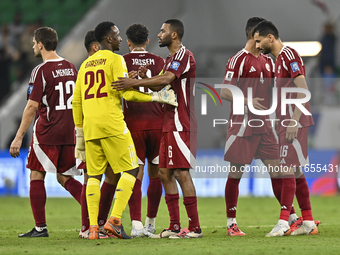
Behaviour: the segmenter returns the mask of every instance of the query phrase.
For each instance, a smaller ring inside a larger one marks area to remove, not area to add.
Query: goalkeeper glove
[[[75,153],[75,158],[77,158],[84,162],[85,162],[86,157],[85,156],[85,143],[83,129],[82,127],[75,127],[76,138]]]
[[[175,94],[173,90],[172,90],[170,85],[167,85],[161,90],[157,92],[152,92],[151,95],[151,101],[154,102],[164,103],[172,105],[176,107],[178,106],[177,100]]]

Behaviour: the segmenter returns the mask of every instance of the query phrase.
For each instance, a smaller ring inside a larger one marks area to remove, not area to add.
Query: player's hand
[[[161,90],[157,92],[152,92],[151,95],[151,101],[154,102],[164,103],[172,105],[176,107],[178,106],[177,100],[174,92],[171,88],[171,85],[167,85]]]
[[[256,97],[257,98],[252,99],[253,107],[257,110],[266,110],[268,109],[259,102],[264,101],[264,98],[260,98]]]
[[[144,66],[140,66],[138,70],[138,74],[140,78],[145,79],[143,78],[148,78],[146,74],[148,70],[149,65],[148,63]]]
[[[83,129],[82,127],[75,127],[76,138],[75,153],[75,158],[77,158],[84,162],[86,161],[85,152],[85,143]]]
[[[286,140],[289,142],[293,142],[293,140],[297,138],[298,129],[298,125],[295,121],[291,121],[288,126],[286,132]]]
[[[128,74],[128,77],[132,79],[137,78],[138,74],[138,72],[133,70],[134,71],[130,71]]]
[[[15,138],[12,142],[10,146],[10,151],[9,151],[11,156],[15,158],[19,157],[20,153],[20,149],[22,144],[22,139]]]
[[[115,81],[114,80],[111,84],[112,89],[119,91],[123,90],[128,89],[134,86],[134,81],[135,79],[128,78],[122,77],[118,77],[119,80]]]

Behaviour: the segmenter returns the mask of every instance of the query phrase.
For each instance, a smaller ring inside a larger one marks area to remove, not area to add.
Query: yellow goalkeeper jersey
[[[121,91],[116,91],[111,88],[111,82],[118,80],[118,77],[128,77],[128,73],[125,61],[123,57],[108,50],[100,50],[91,56],[83,62],[79,70],[74,92],[72,105],[74,122],[76,127],[83,127],[85,139],[85,141],[120,135],[128,132],[124,119],[122,108],[122,97],[128,101],[151,102],[151,95],[146,93],[142,93],[132,89]]]

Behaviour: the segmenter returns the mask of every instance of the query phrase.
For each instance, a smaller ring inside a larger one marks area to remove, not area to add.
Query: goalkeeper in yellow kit
[[[122,98],[129,101],[166,103],[177,106],[175,94],[168,86],[159,92],[143,93],[133,89],[118,91],[111,89],[111,82],[116,80],[120,77],[128,77],[126,65],[123,57],[112,52],[119,49],[121,39],[118,28],[111,22],[102,22],[95,29],[95,36],[102,48],[83,62],[79,70],[73,97],[73,114],[77,138],[75,152],[77,158],[87,162],[87,169],[89,177],[86,192],[90,223],[89,239],[99,239],[98,215],[100,196],[100,185],[102,174],[105,172],[108,162],[115,173],[123,172],[116,189],[116,197],[111,216],[103,228],[109,233],[115,235],[119,238],[127,239],[131,238],[124,231],[121,221],[121,217],[131,195],[138,171],[138,163],[134,144],[129,131],[125,123],[122,111]]]

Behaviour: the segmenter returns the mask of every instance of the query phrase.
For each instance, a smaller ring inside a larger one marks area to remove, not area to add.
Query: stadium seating
[[[16,13],[21,11],[22,15],[22,22],[26,24],[42,20],[44,25],[52,27],[57,30],[60,40],[71,28],[86,12],[98,0],[0,0],[0,26],[12,22]]]

